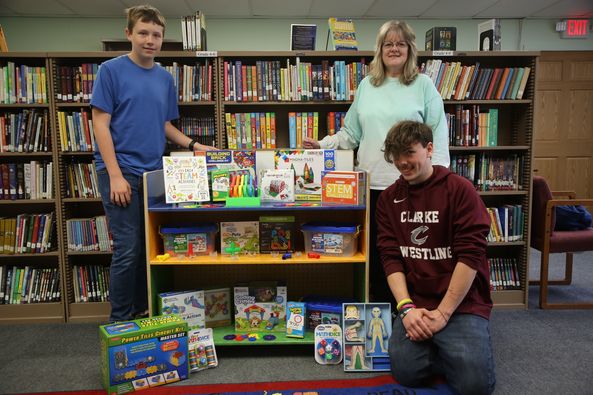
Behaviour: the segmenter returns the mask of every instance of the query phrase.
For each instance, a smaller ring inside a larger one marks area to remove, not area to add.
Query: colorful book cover
[[[357,50],[356,31],[352,19],[346,18],[338,18],[332,17],[328,19],[330,39],[334,50]]]
[[[324,174],[322,181],[322,197],[321,199],[323,203],[330,203],[350,205],[364,205],[365,172],[361,171],[332,171]]]
[[[181,156],[175,157],[165,156],[163,159],[163,169],[165,189],[166,203],[196,202],[209,201],[210,197],[208,185],[208,177],[206,164],[206,160],[204,156]]]
[[[327,150],[319,149],[317,150],[279,150],[275,151],[274,163],[276,169],[293,169],[295,176],[295,200],[321,200],[321,186],[322,172],[330,171],[335,169],[335,154],[334,150]]]

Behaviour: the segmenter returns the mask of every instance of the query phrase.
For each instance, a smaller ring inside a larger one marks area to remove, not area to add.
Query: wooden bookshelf
[[[0,255],[10,260],[7,264],[58,267],[61,274],[61,301],[43,306],[0,305],[0,322],[59,321],[89,321],[104,322],[109,314],[108,302],[74,303],[72,265],[84,264],[109,266],[110,253],[79,253],[67,251],[66,234],[66,221],[71,218],[86,218],[104,214],[100,198],[69,197],[66,191],[65,169],[69,162],[92,162],[93,154],[89,151],[65,151],[62,147],[59,133],[58,112],[90,112],[89,101],[67,102],[58,100],[59,66],[77,67],[85,63],[99,63],[126,53],[125,49],[113,47],[114,51],[92,52],[18,52],[0,53],[0,66],[10,61],[20,65],[45,66],[47,79],[47,103],[0,103],[0,114],[17,113],[25,110],[48,111],[49,127],[51,134],[51,149],[46,152],[0,152],[0,163],[22,162],[31,160],[52,161],[54,165],[54,187],[55,195],[53,199],[0,201],[4,216],[22,213],[55,212],[56,249],[46,254]],[[491,147],[450,147],[451,155],[516,155],[521,156],[520,189],[507,191],[481,191],[480,195],[488,207],[509,204],[521,204],[524,213],[523,228],[523,240],[505,243],[491,242],[488,247],[488,257],[509,257],[517,259],[521,281],[520,290],[493,291],[496,308],[527,308],[527,278],[529,263],[529,238],[532,160],[533,150],[535,84],[539,52],[500,51],[486,52],[454,52],[451,56],[439,57],[430,52],[419,51],[419,65],[431,59],[439,58],[446,62],[457,61],[470,66],[479,62],[482,67],[531,67],[531,73],[523,97],[519,100],[444,100],[445,111],[450,111],[460,104],[467,106],[477,105],[482,109],[499,109],[498,145]],[[259,112],[276,112],[277,148],[289,147],[287,113],[315,111],[319,113],[319,138],[323,138],[327,127],[326,116],[329,111],[347,111],[352,100],[271,101],[243,102],[225,99],[224,61],[239,61],[247,65],[255,65],[257,61],[279,61],[282,66],[300,61],[321,64],[322,60],[370,63],[374,54],[369,51],[220,51],[213,57],[197,57],[195,52],[163,51],[156,59],[163,65],[212,65],[211,97],[179,101],[181,117],[211,118],[215,134],[203,143],[215,143],[218,148],[228,148],[224,113]],[[221,259],[216,265],[198,262],[187,269],[189,274],[212,270],[224,277],[230,269],[239,266],[250,269],[247,277],[285,266],[273,260],[256,264],[236,265]],[[326,265],[359,274],[359,262],[367,258],[357,256],[350,261],[346,260]],[[153,274],[160,274],[183,264],[159,264],[152,259],[149,263]],[[315,266],[303,261],[295,262],[294,266],[305,273]],[[148,215],[151,220],[164,221],[163,214],[155,211]],[[249,214],[225,214],[230,219],[253,215]],[[306,275],[296,272],[289,275],[302,276]],[[356,218],[363,214],[352,212]],[[157,288],[166,290],[166,284]],[[305,217],[311,214],[298,212]],[[168,213],[176,217],[180,213]],[[173,288],[183,285],[174,283]],[[191,213],[192,218],[200,214]]]

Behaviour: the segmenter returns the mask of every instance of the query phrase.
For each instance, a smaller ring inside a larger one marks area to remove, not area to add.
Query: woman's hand
[[[318,141],[317,140],[306,137],[304,137],[303,140],[303,148],[308,149],[319,149],[320,147],[320,145]]]

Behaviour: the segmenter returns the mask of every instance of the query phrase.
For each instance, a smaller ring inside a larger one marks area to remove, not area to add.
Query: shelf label
[[[196,57],[217,57],[218,55],[217,51],[196,51],[195,54]]]
[[[439,50],[435,51],[432,51],[432,55],[435,56],[452,56],[454,55],[454,51],[448,50]]]

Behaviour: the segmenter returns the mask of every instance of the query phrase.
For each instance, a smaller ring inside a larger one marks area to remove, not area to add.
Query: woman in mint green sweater
[[[367,171],[370,179],[371,198],[370,261],[370,287],[371,299],[375,301],[392,301],[393,297],[390,292],[375,248],[376,238],[375,207],[379,194],[394,182],[400,175],[396,168],[385,162],[382,151],[385,138],[392,126],[401,121],[410,120],[424,123],[432,127],[434,138],[434,153],[432,157],[432,164],[448,167],[450,161],[448,147],[448,129],[442,99],[430,78],[418,72],[415,34],[407,23],[391,20],[382,25],[377,36],[374,59],[370,64],[370,74],[362,80],[356,92],[354,100],[346,115],[343,126],[340,131],[319,141],[304,137],[303,148],[348,149],[358,148],[357,159],[359,169]]]

